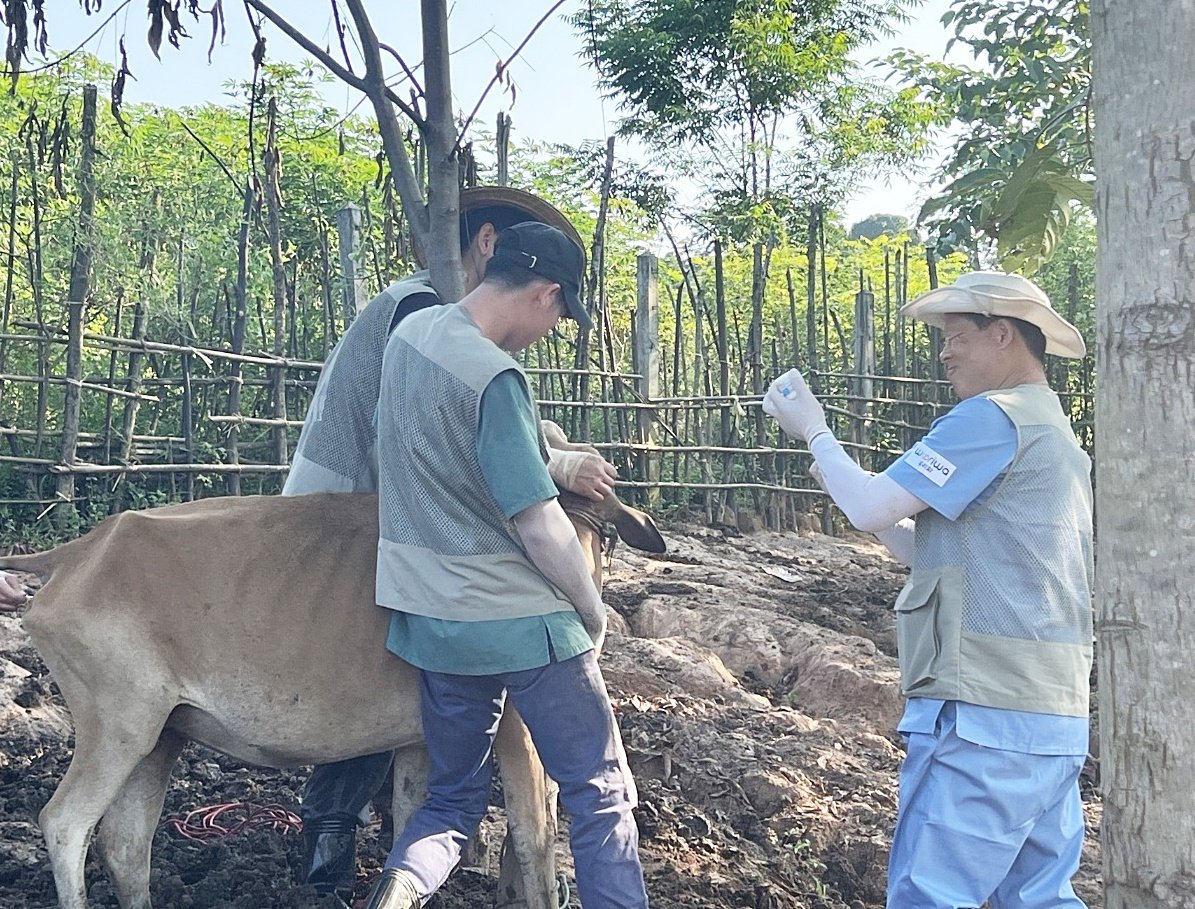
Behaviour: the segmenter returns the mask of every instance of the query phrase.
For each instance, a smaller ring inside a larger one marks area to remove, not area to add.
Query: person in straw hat
[[[941,362],[960,401],[882,473],[872,476],[854,463],[827,427],[823,409],[795,369],[775,379],[762,404],[788,435],[804,439],[815,459],[814,474],[855,527],[875,534],[913,570],[895,605],[902,692],[908,700],[899,728],[907,742],[888,876],[889,909],[958,909],[962,907],[1083,907],[1070,882],[1079,864],[1084,831],[1078,781],[1088,747],[1088,692],[1092,653],[1092,493],[1089,463],[1044,372],[1045,355],[1081,358],[1086,350],[1079,331],[1055,312],[1043,290],[1022,276],[997,272],[973,272],[913,300],[900,313],[942,330]]]
[[[391,284],[364,307],[328,357],[315,390],[283,490],[284,496],[323,492],[377,492],[378,480],[374,418],[379,396],[383,355],[389,336],[410,314],[441,303],[425,269]],[[355,838],[360,815],[388,779],[393,753],[387,752],[316,767],[305,788],[301,808],[305,845],[303,878],[319,892],[349,899],[355,878]],[[522,222],[539,222],[556,228],[580,249],[582,240],[565,216],[549,203],[525,191],[507,187],[485,186],[463,189],[460,195],[460,238],[467,293],[480,286],[501,230]],[[561,487],[599,501],[612,491],[617,471],[596,453],[551,450],[550,475]]]

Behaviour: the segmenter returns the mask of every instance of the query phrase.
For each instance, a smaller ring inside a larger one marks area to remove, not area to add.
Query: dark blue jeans
[[[523,717],[547,773],[559,784],[561,799],[571,818],[570,837],[579,896],[584,909],[641,909],[648,904],[637,850],[638,836],[632,813],[637,796],[602,676],[592,651],[570,659],[530,670],[485,677],[421,672],[423,722],[431,764],[428,797],[399,837],[387,861],[387,867],[402,868],[414,876],[421,896],[425,899],[443,884],[485,813],[490,792],[493,740],[507,695]]]

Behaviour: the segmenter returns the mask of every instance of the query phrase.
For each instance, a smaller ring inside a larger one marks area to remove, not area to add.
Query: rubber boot
[[[350,903],[356,875],[356,819],[331,818],[311,825],[304,824],[304,880],[320,894],[334,894],[346,903]]]
[[[410,874],[402,869],[386,868],[382,873],[373,888],[363,909],[419,909],[421,903]]]

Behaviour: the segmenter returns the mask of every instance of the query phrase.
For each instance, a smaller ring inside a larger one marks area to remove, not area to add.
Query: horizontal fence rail
[[[573,441],[588,442],[617,466],[622,497],[664,514],[743,527],[834,529],[825,495],[809,475],[810,453],[762,413],[761,401],[771,377],[797,363],[824,405],[831,427],[850,455],[867,471],[882,471],[954,404],[954,393],[937,365],[941,339],[922,325],[898,318],[904,290],[889,291],[887,255],[880,302],[860,274],[852,321],[845,324],[809,272],[808,296],[798,304],[793,272],[786,272],[789,313],[767,326],[759,300],[724,300],[715,243],[715,300],[706,299],[690,273],[663,295],[656,259],[648,253],[638,256],[635,297],[616,319],[599,286],[593,330],[570,337],[554,332],[521,355],[542,418],[555,421]],[[192,326],[158,325],[176,340],[150,337],[143,321],[134,320],[134,338],[103,332],[104,321],[74,320],[64,327],[43,317],[5,320],[0,332],[0,508],[17,521],[67,514],[85,524],[124,508],[221,494],[274,493],[281,489],[323,362],[301,354],[318,352],[320,344],[287,343],[276,330],[274,352],[245,349],[232,333],[217,343],[196,343]],[[1092,360],[1048,363],[1048,373],[1081,442],[1090,453],[1094,438]],[[915,264],[908,244],[895,255],[904,278]],[[72,301],[55,309],[70,315],[86,308]],[[743,325],[738,313],[751,314],[753,325]],[[260,337],[268,336],[259,306]],[[936,281],[931,253],[925,264]]]
[[[56,455],[61,427],[54,425],[54,395],[72,380],[60,375],[0,375],[0,394],[17,404],[5,410],[0,439],[9,439],[10,453],[0,455],[0,474],[9,473],[9,495],[0,497],[0,506],[42,508],[59,504],[88,505],[94,510],[114,510],[121,487],[138,481],[151,501],[219,494],[230,475],[241,479],[247,492],[277,492],[289,465],[272,458],[275,431],[285,431],[289,461],[322,363],[120,338],[86,332],[82,347],[89,352],[154,352],[164,355],[155,365],[140,364],[149,374],[74,383],[85,393],[84,412],[108,411],[104,432],[80,432],[76,460],[64,464]],[[575,441],[587,441],[619,467],[622,495],[654,507],[716,522],[737,519],[742,511],[772,517],[763,524],[798,527],[825,495],[809,477],[810,454],[803,444],[788,439],[762,414],[759,394],[644,396],[642,375],[598,370],[529,368],[542,417],[560,423]],[[930,422],[949,407],[939,381],[838,372],[813,374],[834,430],[847,450],[868,470],[880,470],[927,431]],[[621,386],[624,400],[574,400],[544,395],[580,378],[592,392]],[[63,475],[78,477],[80,492],[68,501],[51,494],[47,479]],[[56,331],[4,335],[10,343],[30,345],[58,344]],[[241,413],[225,413],[229,383],[245,388]],[[244,430],[234,463],[228,456],[227,436],[233,426]],[[286,398],[286,417],[277,417],[271,396],[281,386]],[[183,414],[187,425],[162,425],[166,409]],[[1091,395],[1072,394],[1065,397],[1089,412]],[[163,413],[134,413],[126,420],[121,408],[156,408]],[[861,381],[870,382],[871,397],[849,392]],[[147,422],[148,430],[124,435],[124,427]],[[24,386],[38,386],[42,405],[23,391]],[[129,391],[131,385],[155,387],[157,394]],[[219,374],[234,363],[243,374]],[[29,452],[11,454],[18,442]]]

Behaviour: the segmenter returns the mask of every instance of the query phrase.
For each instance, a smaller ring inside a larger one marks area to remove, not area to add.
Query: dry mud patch
[[[884,876],[895,809],[901,746],[894,730],[899,713],[891,606],[905,571],[865,538],[842,540],[814,534],[749,534],[683,525],[666,529],[670,552],[657,558],[619,548],[611,560],[605,600],[619,613],[602,662],[640,793],[641,850],[652,904],[659,909],[699,909],[703,907],[866,909],[883,906]],[[259,830],[205,846],[179,837],[164,821],[201,806],[240,801],[277,803],[296,810],[305,773],[248,768],[192,745],[177,765],[154,848],[152,893],[157,909],[256,909],[322,906],[309,889],[293,883],[302,850],[299,835]],[[50,909],[57,904],[35,816],[70,763],[69,725],[56,689],[14,617],[0,617],[0,906],[10,909]],[[500,790],[466,861],[430,905],[444,909],[478,909],[492,905],[503,820]],[[1085,791],[1089,838],[1077,887],[1090,906],[1099,908],[1098,803]],[[361,837],[359,896],[385,855],[374,827]],[[87,867],[93,908],[110,909],[117,903],[95,860]],[[562,869],[572,871],[563,834],[557,846]]]

